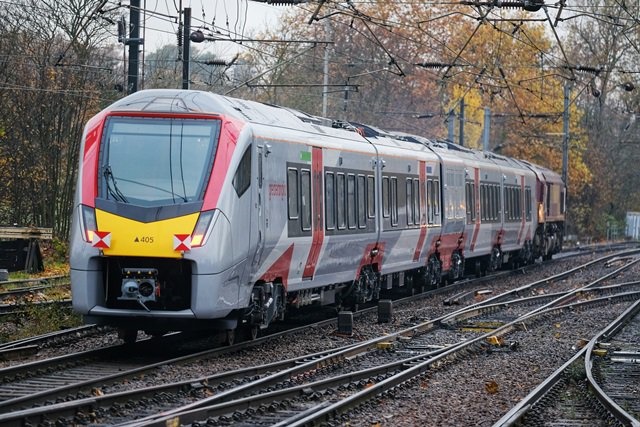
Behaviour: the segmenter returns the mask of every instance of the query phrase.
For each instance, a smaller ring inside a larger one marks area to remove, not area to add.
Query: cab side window
[[[251,178],[251,147],[248,147],[244,153],[234,176],[232,183],[238,197],[242,196],[250,186]]]

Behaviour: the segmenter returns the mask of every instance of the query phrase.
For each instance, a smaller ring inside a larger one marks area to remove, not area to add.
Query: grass
[[[13,315],[0,317],[0,343],[29,337],[81,325],[82,321],[81,316],[72,312],[71,306],[64,306],[56,304],[31,304],[27,303],[25,311]],[[9,280],[16,280],[65,275],[69,275],[69,266],[66,256],[67,249],[65,244],[55,241],[43,246],[42,250],[44,261],[44,272],[33,274],[29,274],[23,271],[9,273]],[[70,289],[66,287],[56,287],[46,291],[46,295],[40,295],[33,300],[46,301],[56,301],[70,298]]]
[[[5,316],[0,323],[0,343],[7,342],[47,333],[71,327],[80,326],[82,322],[81,316],[73,313],[70,306],[28,304],[25,311],[9,316]]]

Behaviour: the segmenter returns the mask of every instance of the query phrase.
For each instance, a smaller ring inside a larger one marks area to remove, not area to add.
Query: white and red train
[[[287,308],[318,304],[357,304],[377,299],[381,291],[403,286],[420,288],[511,265],[530,264],[537,258],[547,259],[562,249],[566,189],[556,172],[522,161],[411,135],[386,133],[367,126],[337,123],[288,109],[197,91],[175,90],[144,90],[121,99],[91,119],[84,131],[76,196],[70,254],[73,306],[88,322],[118,326],[130,340],[140,329],[153,333],[194,328],[233,330],[242,326],[254,332],[283,317]]]

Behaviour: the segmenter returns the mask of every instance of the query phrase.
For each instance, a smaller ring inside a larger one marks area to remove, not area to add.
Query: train
[[[567,192],[561,176],[545,167],[494,153],[470,149],[445,141],[310,115],[293,109],[192,90],[153,89],[136,92],[113,103],[88,121],[83,132],[70,240],[70,264],[73,308],[86,322],[117,327],[125,341],[135,341],[139,330],[154,335],[169,331],[198,330],[222,331],[231,342],[238,332],[251,338],[290,311],[332,304],[339,309],[375,301],[385,292],[403,287],[412,292],[440,286],[466,277],[549,259],[562,249]]]

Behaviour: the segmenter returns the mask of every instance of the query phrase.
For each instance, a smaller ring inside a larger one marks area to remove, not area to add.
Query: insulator
[[[178,47],[182,47],[183,45],[183,33],[182,24],[180,24],[176,34],[177,34],[177,45]]]
[[[204,61],[205,66],[206,65],[219,66],[225,66],[229,65],[223,60],[219,60],[217,58],[216,60],[212,60]]]
[[[524,3],[524,7],[523,5],[524,10],[531,12],[536,12],[540,10],[544,4],[544,0],[525,0]]]
[[[196,30],[190,34],[190,40],[195,43],[200,43],[204,41],[205,40],[205,36],[203,32],[200,30]]]
[[[630,82],[625,82],[622,86],[624,90],[629,92],[634,90],[635,88],[634,84]]]
[[[287,6],[296,5],[301,3],[305,3],[308,1],[306,0],[267,0],[266,3],[270,5],[279,6]]]
[[[127,35],[126,32],[126,21],[124,16],[122,16],[120,20],[119,20],[117,24],[118,36],[118,42],[123,43],[125,40]]]
[[[589,73],[597,75],[603,70],[600,68],[591,67],[585,66],[578,66],[574,68],[575,71]]]
[[[424,68],[433,69],[435,69],[444,68],[451,65],[447,64],[438,62],[424,62],[422,63],[418,63],[414,65],[419,66]]]

